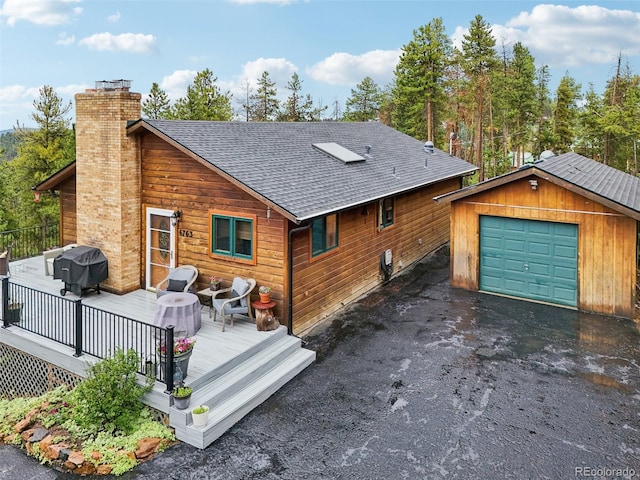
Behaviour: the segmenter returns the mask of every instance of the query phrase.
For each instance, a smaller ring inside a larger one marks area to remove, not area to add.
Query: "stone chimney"
[[[76,174],[77,244],[100,248],[108,260],[109,274],[108,280],[101,285],[107,290],[117,293],[125,293],[140,288],[141,256],[141,204],[140,163],[136,139],[126,136],[127,121],[140,119],[141,115],[141,94],[129,92],[131,82],[126,80],[96,82],[96,88],[75,95],[76,107]]]

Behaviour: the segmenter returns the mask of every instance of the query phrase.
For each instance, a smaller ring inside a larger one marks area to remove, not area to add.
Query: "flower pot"
[[[192,354],[193,350],[188,350],[190,351],[180,354],[174,354],[174,384],[177,384],[183,381],[187,376],[188,367],[190,358]],[[160,367],[162,372],[164,372],[166,362],[165,355],[160,354]]]
[[[269,303],[270,301],[270,293],[259,293],[260,301],[262,303]]]
[[[208,421],[209,407],[207,406],[202,406],[205,408],[205,412],[201,413],[194,413],[192,409],[192,412],[193,426],[198,427],[203,427],[207,425]]]
[[[217,284],[210,284],[209,290],[210,289],[212,291],[218,291],[219,289],[219,283],[215,283]]]
[[[21,319],[22,305],[20,304],[14,304],[9,307],[7,315],[7,321],[10,323],[18,323]]]
[[[189,395],[185,397],[173,397],[174,399],[174,407],[179,410],[184,410],[188,408],[190,404],[191,395]]]

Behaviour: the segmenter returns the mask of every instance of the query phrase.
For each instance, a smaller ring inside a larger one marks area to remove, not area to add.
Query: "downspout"
[[[293,298],[292,300],[293,292],[293,234],[310,229],[312,224],[308,223],[307,225],[291,229],[288,234],[288,262],[289,266],[288,277],[288,317],[287,326],[289,335],[293,335]]]

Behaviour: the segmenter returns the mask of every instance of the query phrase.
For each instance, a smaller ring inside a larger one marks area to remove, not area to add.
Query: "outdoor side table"
[[[271,301],[267,303],[263,303],[259,301],[254,301],[252,305],[256,313],[256,325],[258,331],[269,331],[278,328],[279,323],[273,314],[272,308],[276,306],[276,301]]]
[[[209,318],[213,317],[212,316],[213,300],[214,295],[219,291],[219,289],[215,290],[211,290],[208,286],[207,288],[197,291],[197,295],[203,297],[204,297],[206,303],[204,305],[208,306],[209,308]]]
[[[153,324],[157,326],[166,327],[170,325],[174,325],[174,333],[175,337],[188,336],[193,336],[201,327],[201,306],[197,295],[189,293],[178,292],[176,293],[169,293],[158,298],[154,315]]]

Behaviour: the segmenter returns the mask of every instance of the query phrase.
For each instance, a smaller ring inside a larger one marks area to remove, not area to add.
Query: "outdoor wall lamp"
[[[183,213],[179,210],[175,210],[171,216],[170,218],[171,220],[171,224],[174,228],[177,225],[181,218],[182,214]]]
[[[532,189],[533,190],[537,190],[538,185],[537,180],[529,180],[530,185]]]

